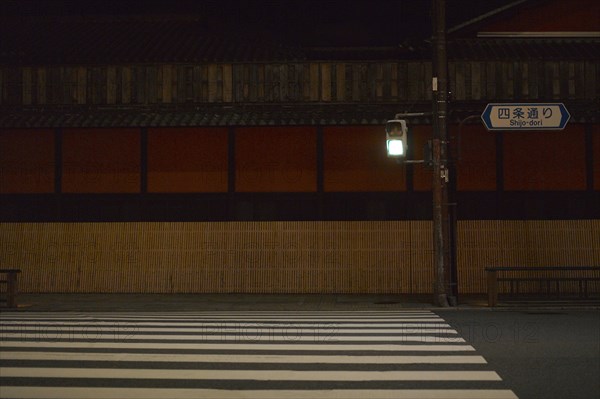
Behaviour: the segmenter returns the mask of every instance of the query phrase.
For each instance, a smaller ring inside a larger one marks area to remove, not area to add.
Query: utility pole
[[[449,180],[448,170],[447,131],[448,88],[445,15],[445,0],[433,0],[433,10],[432,14],[433,28],[433,62],[432,99],[433,105],[433,138],[432,142],[433,178],[432,184],[433,200],[433,236],[434,258],[434,304],[441,307],[448,307],[448,282],[447,275],[449,268],[447,252],[449,243],[448,232],[447,184]]]

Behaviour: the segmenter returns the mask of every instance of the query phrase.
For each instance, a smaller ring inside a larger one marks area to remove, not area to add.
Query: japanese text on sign
[[[543,126],[543,121],[552,118],[553,114],[553,109],[549,106],[545,106],[541,107],[537,106],[524,107],[497,107],[497,118],[500,120],[509,120],[510,126],[516,126],[518,127],[529,126],[533,127],[538,126]]]
[[[488,104],[482,116],[482,118],[488,129],[524,130],[533,129],[563,129],[568,121],[570,116],[563,104],[555,103],[547,104]]]

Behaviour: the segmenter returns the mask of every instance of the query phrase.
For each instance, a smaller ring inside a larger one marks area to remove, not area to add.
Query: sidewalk
[[[21,294],[18,298],[18,311],[34,312],[39,311],[84,311],[111,312],[115,311],[128,312],[181,312],[211,310],[332,310],[369,310],[425,309],[438,308],[432,305],[432,295],[421,295],[329,294]],[[486,299],[479,296],[466,298],[457,308],[468,307],[487,307]],[[2,306],[0,312],[15,311]]]
[[[70,312],[183,312],[206,311],[266,311],[339,310],[397,310],[422,309],[456,311],[465,310],[501,311],[505,310],[560,309],[600,310],[600,299],[585,301],[528,300],[500,302],[497,307],[489,308],[486,295],[461,295],[457,307],[441,308],[433,305],[431,294],[406,295],[376,294],[79,294],[69,293],[67,294],[20,294],[17,299],[18,305],[17,310],[7,308],[5,304],[0,304],[0,312],[45,312],[49,311]]]

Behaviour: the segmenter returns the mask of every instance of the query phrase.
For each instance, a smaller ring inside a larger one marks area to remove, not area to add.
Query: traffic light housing
[[[385,126],[386,136],[386,145],[388,157],[398,158],[406,156],[407,148],[407,133],[408,129],[406,121],[407,120],[396,119],[387,121]]]

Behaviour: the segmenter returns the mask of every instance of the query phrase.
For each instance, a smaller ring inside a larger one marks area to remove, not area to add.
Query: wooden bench
[[[16,299],[18,292],[18,281],[17,277],[20,272],[21,274],[21,269],[0,269],[0,275],[5,275],[5,278],[0,279],[0,284],[7,284],[6,293],[6,299],[2,302],[6,302],[9,308],[17,308],[17,303]]]
[[[561,282],[578,282],[579,293],[579,297],[584,298],[588,298],[588,283],[592,281],[600,281],[600,267],[589,267],[576,266],[572,267],[489,267],[485,268],[487,276],[488,300],[488,306],[492,307],[497,305],[498,301],[498,288],[499,282],[510,282],[510,294],[520,294],[519,284],[523,282],[535,282],[539,283],[540,291],[544,282],[546,286],[546,294],[550,293],[551,286],[554,286],[556,295],[560,298],[560,286]],[[505,276],[499,278],[499,273],[509,273],[523,275],[523,277]],[[578,272],[579,276],[573,276],[571,272]],[[556,275],[565,273],[571,273],[567,276]]]

